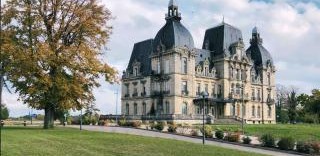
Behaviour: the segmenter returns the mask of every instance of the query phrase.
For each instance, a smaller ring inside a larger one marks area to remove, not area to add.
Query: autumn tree
[[[111,13],[106,7],[96,0],[7,0],[3,10],[3,31],[4,35],[3,50],[11,60],[7,70],[7,76],[15,89],[20,96],[20,100],[34,108],[45,110],[44,129],[53,128],[54,115],[56,111],[74,109],[78,110],[91,104],[94,100],[92,89],[99,86],[98,78],[103,75],[108,82],[114,81],[116,71],[107,64],[101,60],[102,51],[108,40],[111,32],[111,28],[108,22],[111,18]]]

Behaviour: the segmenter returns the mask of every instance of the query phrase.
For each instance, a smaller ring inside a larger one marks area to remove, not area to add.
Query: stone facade
[[[193,40],[188,30],[180,23],[181,15],[178,11],[178,5],[170,3],[166,17],[167,23],[159,32],[155,39],[148,40],[135,44],[127,70],[123,72],[122,85],[122,103],[121,110],[123,115],[134,118],[140,118],[154,116],[158,117],[158,119],[190,122],[199,120],[202,113],[203,103],[201,97],[201,93],[205,92],[209,94],[205,99],[205,112],[206,116],[216,120],[225,118],[239,120],[244,119],[245,123],[253,124],[266,123],[275,123],[275,106],[274,102],[275,92],[275,68],[271,57],[269,53],[262,45],[262,40],[256,27],[254,28],[250,46],[246,51],[242,38],[241,31],[236,28],[225,23],[220,24],[216,27],[207,30],[203,47],[202,49],[193,48]],[[231,36],[230,39],[223,37],[220,39],[215,39],[210,33],[218,36]],[[219,49],[219,44],[223,44],[225,47]],[[237,40],[231,37],[238,36]],[[172,25],[174,30],[170,31]]]

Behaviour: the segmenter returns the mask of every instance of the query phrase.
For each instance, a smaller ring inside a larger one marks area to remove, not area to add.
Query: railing
[[[131,96],[129,94],[125,94],[124,97],[127,98]]]
[[[142,92],[141,95],[143,97],[147,96],[146,95],[146,92]]]
[[[184,96],[188,96],[189,92],[190,91],[182,91],[181,95],[182,94]]]
[[[133,92],[132,97],[137,97],[138,95],[138,93],[134,93]]]
[[[100,115],[100,119],[98,120],[113,120],[118,119],[135,120],[202,120],[203,118],[203,116],[201,115],[192,115],[174,114],[162,114],[160,115]],[[212,119],[214,119],[214,116],[210,115],[205,115],[205,120]]]

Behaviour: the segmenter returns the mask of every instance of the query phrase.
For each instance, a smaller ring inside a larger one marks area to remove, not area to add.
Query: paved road
[[[202,140],[200,139],[193,138],[168,134],[151,131],[127,128],[117,127],[113,127],[93,126],[83,126],[82,128],[85,130],[92,131],[107,132],[118,133],[136,135],[142,136],[153,137],[171,139],[196,143],[202,143]],[[290,154],[272,151],[260,149],[249,147],[247,147],[236,145],[224,143],[212,141],[206,141],[206,144],[212,145],[220,147],[234,149],[249,152],[259,153],[261,154],[279,156],[294,156],[294,154]],[[66,127],[76,128],[79,128],[79,126],[70,125]]]

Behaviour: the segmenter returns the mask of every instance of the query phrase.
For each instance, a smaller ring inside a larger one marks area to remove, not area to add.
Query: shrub
[[[269,147],[275,147],[275,139],[273,135],[271,134],[264,134],[260,139],[261,143],[262,141],[262,146]]]
[[[296,150],[299,152],[303,153],[307,153],[307,154],[311,153],[311,148],[312,148],[310,144],[310,143],[305,142],[301,141],[298,141],[297,143]]]
[[[293,138],[289,137],[283,137],[285,138],[281,138],[279,142],[277,144],[279,149],[284,150],[293,150],[295,145],[295,140]]]
[[[212,130],[211,126],[205,125],[204,130],[204,134],[203,132],[203,128],[201,127],[200,129],[201,133],[205,135],[206,138],[211,138],[213,134],[212,135]]]
[[[247,137],[243,137],[242,140],[244,144],[250,144],[252,140],[251,140],[249,136],[245,136]]]
[[[132,123],[132,127],[139,128],[141,126],[142,122],[140,121],[135,121],[133,122]]]
[[[118,121],[118,125],[121,126],[127,126],[127,123],[125,119],[121,119]]]
[[[105,124],[105,120],[99,120],[98,124],[101,126],[104,126]]]
[[[156,124],[155,123],[154,127],[156,130],[161,131],[163,130],[165,125],[164,124],[163,122],[160,122]]]
[[[177,129],[177,126],[175,124],[172,124],[168,125],[168,132],[172,133],[176,133]]]
[[[194,136],[198,136],[198,129],[192,129],[191,131],[191,135]]]
[[[240,140],[240,134],[238,133],[228,133],[225,137],[224,139],[230,142],[239,142]]]
[[[189,125],[184,123],[185,124],[180,124],[177,129],[177,133],[182,134],[187,134],[188,133]]]
[[[217,130],[215,133],[215,137],[219,139],[223,139],[224,137],[224,132],[221,130]]]
[[[311,143],[312,153],[316,154],[320,154],[320,142],[313,142]]]

